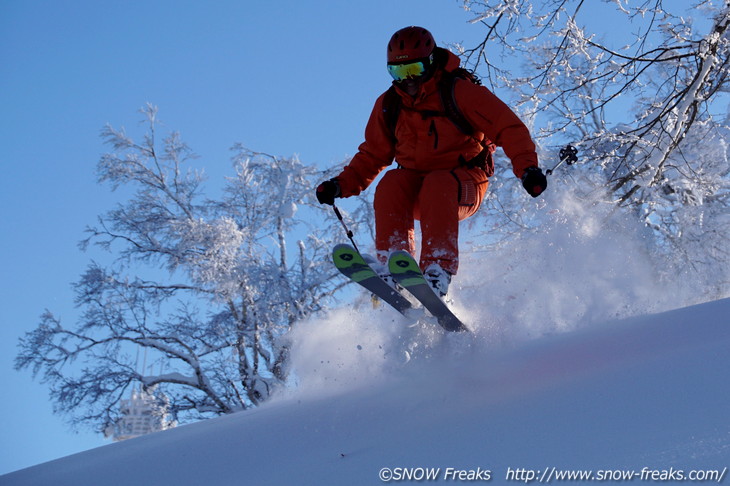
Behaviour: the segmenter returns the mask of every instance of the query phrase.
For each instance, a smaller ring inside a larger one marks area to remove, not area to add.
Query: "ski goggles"
[[[414,79],[424,75],[431,63],[431,58],[425,58],[414,62],[397,64],[388,64],[387,67],[389,73],[394,80],[398,82],[408,79]]]
[[[413,79],[422,76],[426,70],[423,60],[410,63],[404,64],[388,64],[387,67],[389,73],[394,80],[399,82],[410,78]]]

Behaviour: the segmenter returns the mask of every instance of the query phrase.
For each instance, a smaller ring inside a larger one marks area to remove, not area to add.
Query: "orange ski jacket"
[[[459,109],[475,129],[472,136],[464,134],[447,116],[426,116],[428,112],[444,112],[438,86],[443,70],[452,71],[460,65],[459,57],[445,50],[447,54],[446,64],[421,86],[415,98],[395,86],[402,101],[394,137],[387,125],[383,111],[385,94],[380,95],[376,101],[365,130],[365,140],[359,147],[358,152],[337,178],[340,186],[340,197],[359,195],[377,176],[381,171],[395,160],[400,166],[425,172],[444,169],[449,170],[459,167],[462,160],[470,160],[483,150],[481,142],[492,142],[502,148],[511,161],[514,174],[520,179],[526,168],[539,165],[535,147],[527,128],[508,106],[486,88],[463,79],[457,79],[454,86],[455,98]]]

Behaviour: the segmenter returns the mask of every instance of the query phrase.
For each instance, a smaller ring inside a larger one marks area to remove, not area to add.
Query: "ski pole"
[[[348,237],[356,251],[360,253],[359,249],[356,244],[354,240],[354,235],[352,231],[347,226],[341,213],[335,204],[333,202],[332,206],[335,213],[337,217],[344,229]]]
[[[553,168],[546,171],[546,175],[551,175],[554,171],[556,169],[564,163],[571,165],[578,161],[577,155],[578,151],[573,145],[569,144],[560,150],[559,155],[561,159]]]

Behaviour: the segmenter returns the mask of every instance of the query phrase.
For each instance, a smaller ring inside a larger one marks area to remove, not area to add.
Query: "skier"
[[[365,131],[365,139],[350,162],[338,176],[319,185],[316,192],[319,203],[333,205],[335,199],[358,195],[395,159],[398,167],[387,172],[377,186],[374,199],[377,259],[384,263],[391,251],[405,250],[414,256],[416,251],[414,221],[419,219],[422,239],[419,266],[436,293],[444,298],[452,277],[458,271],[458,226],[460,221],[474,214],[483,200],[493,168],[491,152],[500,145],[511,161],[514,174],[522,180],[523,187],[533,197],[539,196],[547,187],[547,179],[539,167],[535,147],[527,128],[511,109],[486,88],[452,73],[465,73],[457,56],[437,46],[431,33],[424,28],[412,26],[396,31],[387,45],[387,69],[394,80],[392,88],[377,99]],[[444,90],[445,79],[451,79],[453,83]],[[462,122],[456,125],[460,115]]]

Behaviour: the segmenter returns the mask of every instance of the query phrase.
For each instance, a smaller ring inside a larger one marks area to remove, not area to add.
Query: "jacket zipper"
[[[437,149],[438,147],[438,135],[435,124],[435,122],[432,118],[429,128],[428,135],[434,137],[434,147],[432,148]]]

